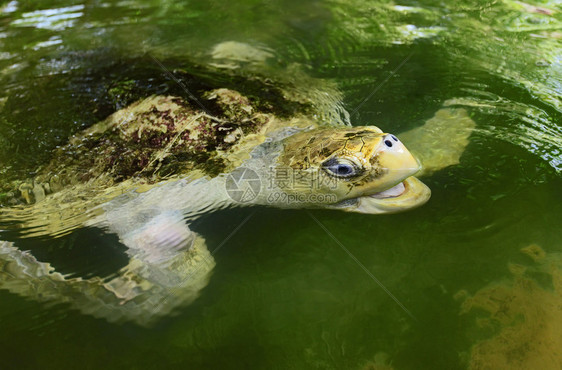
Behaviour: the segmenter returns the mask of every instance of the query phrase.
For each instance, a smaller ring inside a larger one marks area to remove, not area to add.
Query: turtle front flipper
[[[87,279],[77,278],[67,279],[55,270],[49,263],[39,262],[30,253],[19,250],[10,242],[0,242],[0,289],[6,289],[27,298],[53,303],[67,303],[84,313],[103,318],[113,322],[132,321],[145,326],[149,325],[162,316],[171,314],[175,308],[189,303],[196,299],[202,289],[206,286],[215,262],[205,245],[204,239],[188,230],[187,226],[182,230],[183,236],[190,234],[187,243],[178,243],[180,235],[173,235],[179,230],[162,229],[167,234],[156,235],[154,227],[160,226],[152,223],[148,228],[142,229],[136,237],[145,239],[142,245],[130,245],[130,259],[128,265],[121,269],[116,276],[109,280],[105,280],[98,277]],[[154,253],[155,241],[166,242],[171,246],[179,248],[169,248],[163,253]]]
[[[421,160],[423,168],[420,173],[420,176],[427,175],[446,167],[458,164],[461,156],[469,142],[469,138],[476,125],[474,121],[469,117],[466,110],[462,108],[453,108],[447,107],[441,109],[430,119],[423,125],[398,135],[408,148],[413,153]]]

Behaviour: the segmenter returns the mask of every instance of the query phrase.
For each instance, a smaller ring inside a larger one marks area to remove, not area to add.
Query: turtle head
[[[295,199],[297,195],[311,206],[342,209],[348,211],[366,213],[385,213],[396,212],[421,205],[429,199],[430,191],[422,182],[412,176],[421,169],[420,164],[395,135],[382,132],[379,128],[373,126],[359,127],[318,129],[302,132],[284,139],[284,149],[279,158],[278,171],[286,167],[293,175],[291,187],[283,190]]]

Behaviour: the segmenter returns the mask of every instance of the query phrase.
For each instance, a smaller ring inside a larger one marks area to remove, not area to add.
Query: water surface
[[[396,369],[529,368],[560,368],[560,355],[562,239],[562,47],[562,9],[556,0],[525,3],[514,1],[405,1],[397,3],[382,1],[248,1],[45,1],[4,1],[0,3],[0,175],[7,179],[29,177],[67,137],[130,103],[130,97],[112,88],[125,82],[146,94],[182,92],[148,55],[153,55],[172,70],[195,58],[204,58],[217,42],[242,41],[274,55],[268,62],[273,74],[297,64],[312,77],[336,83],[342,94],[353,125],[375,125],[397,134],[421,125],[445,105],[466,109],[478,126],[458,166],[446,168],[423,179],[433,191],[429,204],[404,214],[377,216],[310,211],[330,232],[385,288],[372,279],[306,211],[266,209],[236,209],[209,215],[196,222],[197,230],[206,237],[210,251],[220,245],[247,215],[252,217],[215,255],[217,265],[211,280],[199,299],[178,316],[164,319],[150,330],[130,324],[112,324],[57,306],[46,306],[0,290],[0,355],[9,368],[382,368],[384,364]],[[9,231],[1,235],[63,271],[78,276],[107,275],[121,266],[121,248],[115,237],[92,229],[81,229],[61,238],[20,238]],[[512,342],[498,344],[502,335]]]

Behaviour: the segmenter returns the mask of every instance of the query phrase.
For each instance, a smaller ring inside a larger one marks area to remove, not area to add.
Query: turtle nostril
[[[392,139],[396,142],[398,142],[398,140],[396,136],[392,135],[390,135]]]
[[[388,140],[385,140],[384,142],[387,147],[392,147],[393,145],[392,141]]]

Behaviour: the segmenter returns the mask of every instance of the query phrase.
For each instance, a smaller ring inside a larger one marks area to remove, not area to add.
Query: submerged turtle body
[[[257,111],[247,98],[234,90],[218,89],[209,92],[206,96],[218,113],[213,115],[189,103],[181,97],[167,96],[151,96],[115,113],[103,121],[73,136],[66,145],[54,151],[50,163],[39,169],[34,179],[15,184],[18,189],[6,203],[17,204],[30,204],[43,200],[46,195],[81,184],[87,184],[92,190],[112,187],[122,183],[134,185],[155,183],[163,179],[180,175],[198,169],[209,174],[217,174],[227,171],[229,165],[226,153],[244,137],[259,132],[273,117],[271,113]]]
[[[9,197],[4,197],[3,202],[8,208],[1,209],[3,220],[26,218],[26,236],[60,236],[82,226],[100,210],[95,207],[129,191],[144,192],[162,182],[187,177],[192,180],[202,177],[214,177],[222,173],[229,173],[248,157],[249,150],[264,141],[268,132],[284,126],[299,127],[314,125],[298,111],[288,119],[279,117],[271,110],[260,109],[248,98],[233,90],[220,88],[205,92],[201,101],[194,102],[180,96],[150,96],[114,113],[106,119],[71,137],[67,144],[53,151],[52,160],[36,171],[37,175],[30,179],[12,182],[7,190]],[[51,214],[58,214],[57,221],[52,221]]]
[[[4,221],[11,221],[21,228],[21,236],[60,236],[82,226],[98,227],[115,234],[127,249],[129,263],[112,278],[69,279],[58,273],[47,263],[40,262],[10,242],[0,242],[0,287],[21,295],[40,300],[67,302],[76,309],[113,321],[130,320],[146,325],[195,299],[208,281],[214,262],[202,237],[190,229],[190,222],[203,214],[229,207],[259,205],[287,208],[324,208],[373,214],[395,212],[419,206],[429,200],[430,190],[413,176],[420,170],[420,165],[398,138],[373,126],[353,127],[320,119],[341,115],[341,106],[317,100],[319,95],[301,96],[289,88],[283,95],[287,105],[293,107],[290,115],[279,116],[269,103],[258,102],[234,90],[219,88],[202,93],[203,99],[195,101],[175,96],[151,96],[132,104],[71,138],[68,144],[54,151],[52,160],[38,171],[33,179],[13,184],[14,190],[5,202],[12,205],[0,209]],[[429,167],[433,170],[455,163],[464,149],[473,124],[463,111],[457,111],[451,120],[462,122],[462,133],[453,144],[442,141],[440,150],[433,145],[428,158],[435,160]],[[429,137],[427,132],[438,132],[445,121],[428,122],[428,127],[422,126],[414,136]],[[253,196],[237,198],[236,194],[249,194]],[[423,144],[417,150],[424,152]]]

